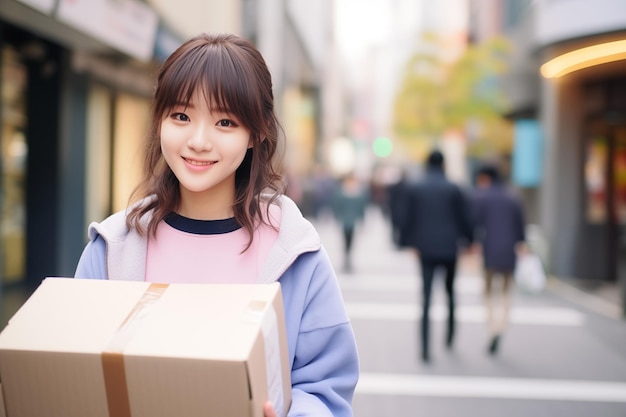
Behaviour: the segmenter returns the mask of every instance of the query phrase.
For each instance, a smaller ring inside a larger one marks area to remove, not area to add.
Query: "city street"
[[[394,249],[390,239],[390,230],[378,210],[370,209],[365,223],[355,236],[354,251],[354,272],[348,275],[341,272],[342,262],[340,232],[337,225],[327,217],[314,222],[336,268],[359,347],[362,373],[354,401],[355,417],[427,416],[532,417],[577,416],[626,417],[626,322],[619,318],[619,307],[601,299],[587,295],[550,277],[546,290],[539,294],[526,294],[516,290],[513,297],[510,327],[503,337],[496,357],[487,353],[488,336],[482,299],[482,281],[476,256],[462,259],[455,285],[457,297],[457,334],[452,350],[446,349],[444,342],[446,303],[443,279],[435,279],[431,312],[431,362],[424,365],[419,358],[418,324],[420,292],[417,263],[411,253]]]

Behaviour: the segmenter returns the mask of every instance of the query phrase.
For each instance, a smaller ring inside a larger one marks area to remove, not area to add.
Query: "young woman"
[[[202,34],[184,43],[163,64],[158,76],[145,159],[145,177],[134,195],[133,203],[125,210],[89,227],[89,240],[78,263],[75,278],[147,281],[165,283],[259,283],[280,282],[283,294],[291,369],[292,401],[288,416],[352,416],[351,402],[358,376],[358,358],[354,337],[334,271],[316,230],[301,214],[295,203],[282,194],[282,179],[275,165],[280,128],[274,112],[271,76],[262,56],[250,41],[230,34]],[[277,416],[269,402],[264,409],[266,417]]]

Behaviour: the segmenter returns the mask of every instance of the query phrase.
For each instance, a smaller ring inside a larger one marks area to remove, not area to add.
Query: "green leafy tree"
[[[501,115],[506,111],[506,102],[499,84],[500,77],[507,72],[507,54],[510,48],[505,40],[498,38],[480,44],[470,45],[458,59],[451,61],[444,59],[442,52],[443,45],[442,40],[431,34],[426,34],[424,38],[419,52],[413,55],[407,62],[400,88],[395,100],[394,117],[394,131],[396,136],[407,150],[415,157],[420,157],[441,139],[444,134],[451,131],[461,132],[468,138],[468,153],[473,156],[480,157],[490,153],[510,154],[512,143],[512,129],[509,122]]]

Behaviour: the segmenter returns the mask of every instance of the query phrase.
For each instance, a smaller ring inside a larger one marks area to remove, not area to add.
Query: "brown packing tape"
[[[124,350],[134,333],[134,329],[142,316],[146,312],[146,308],[158,301],[168,287],[168,284],[160,284],[152,283],[147,289],[115,333],[108,347],[102,353],[101,357],[109,414],[110,417],[131,417],[129,394],[126,379],[124,360]]]
[[[130,406],[127,384],[126,384],[124,360],[122,353],[102,352],[102,362],[109,415],[111,417],[131,417]]]

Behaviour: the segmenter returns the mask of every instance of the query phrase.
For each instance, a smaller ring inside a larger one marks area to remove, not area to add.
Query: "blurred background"
[[[87,225],[123,208],[142,171],[141,149],[158,67],[184,40],[201,32],[233,32],[252,39],[264,55],[272,73],[277,110],[286,135],[286,191],[315,224],[336,268],[360,349],[362,372],[353,407],[360,417],[422,414],[432,416],[625,416],[626,395],[626,327],[624,323],[626,300],[626,0],[0,0],[0,329],[46,276],[72,276],[86,240]],[[435,289],[433,363],[427,366],[417,359],[420,280],[413,255],[394,246],[389,221],[389,190],[402,180],[417,181],[422,177],[424,157],[435,147],[445,154],[447,176],[469,192],[475,185],[475,172],[483,162],[495,163],[524,204],[530,249],[541,257],[549,277],[546,290],[535,295],[515,292],[511,329],[498,356],[486,355],[481,265],[475,255],[462,257],[457,282],[460,334],[453,350],[440,344],[445,316],[440,286]],[[345,262],[339,228],[328,205],[339,180],[351,172],[368,188],[368,210],[361,229],[357,230],[350,274],[339,267]]]
[[[141,171],[140,148],[147,121],[156,68],[180,43],[199,32],[224,31],[244,35],[256,42],[272,70],[278,114],[286,133],[288,191],[306,215],[315,218],[323,204],[324,186],[351,171],[370,184],[372,203],[385,207],[385,189],[404,175],[419,177],[424,156],[435,146],[446,155],[449,178],[467,187],[479,162],[495,161],[503,168],[507,180],[522,195],[528,220],[549,274],[593,289],[609,282],[612,296],[624,300],[626,273],[626,0],[437,0],[175,0],[0,0],[0,203],[0,269],[3,292],[31,290],[46,276],[71,276],[86,240],[86,225],[124,207]],[[2,303],[5,316],[17,307]]]

